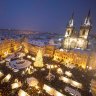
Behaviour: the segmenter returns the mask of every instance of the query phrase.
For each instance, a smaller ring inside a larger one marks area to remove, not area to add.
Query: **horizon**
[[[96,21],[95,5],[96,1],[94,0],[82,0],[84,1],[78,0],[69,1],[59,0],[40,0],[42,1],[36,0],[37,1],[31,0],[28,1],[24,0],[20,0],[22,1],[16,0],[17,1],[9,0],[2,0],[0,4],[0,29],[14,29],[25,30],[29,30],[43,32],[63,33],[65,32],[66,26],[71,16],[73,11],[74,11],[74,19],[76,30],[79,31],[81,23],[82,22],[84,22],[84,20],[88,13],[89,9],[91,10],[92,28],[92,33],[96,33],[96,24],[95,19]]]

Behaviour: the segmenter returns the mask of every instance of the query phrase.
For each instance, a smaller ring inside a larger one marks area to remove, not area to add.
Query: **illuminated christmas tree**
[[[40,50],[39,50],[36,57],[34,64],[35,67],[43,67],[44,66],[43,63],[42,51]]]

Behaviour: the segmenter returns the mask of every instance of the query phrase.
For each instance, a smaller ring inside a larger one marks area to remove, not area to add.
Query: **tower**
[[[85,39],[89,38],[88,37],[88,35],[92,27],[91,22],[90,13],[90,9],[88,13],[88,14],[84,21],[83,25],[81,25],[80,30],[80,35],[79,36]]]
[[[74,13],[73,13],[69,21],[66,29],[65,36],[63,37],[70,37],[72,34],[74,30],[74,20],[73,19]]]

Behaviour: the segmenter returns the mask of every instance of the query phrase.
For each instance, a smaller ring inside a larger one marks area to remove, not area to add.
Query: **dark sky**
[[[81,22],[83,22],[85,17],[90,9],[91,9],[91,15],[93,28],[92,32],[95,32],[96,34],[96,0],[0,0],[0,28],[5,28],[26,29],[35,31],[52,32],[64,32],[66,25],[68,21],[71,16],[71,15],[74,10],[74,16],[76,28],[79,30],[79,29]]]

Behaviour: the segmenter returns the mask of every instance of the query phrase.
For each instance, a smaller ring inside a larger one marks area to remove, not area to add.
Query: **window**
[[[85,35],[85,30],[83,30],[82,35]]]
[[[67,31],[67,32],[69,36],[70,30]]]

